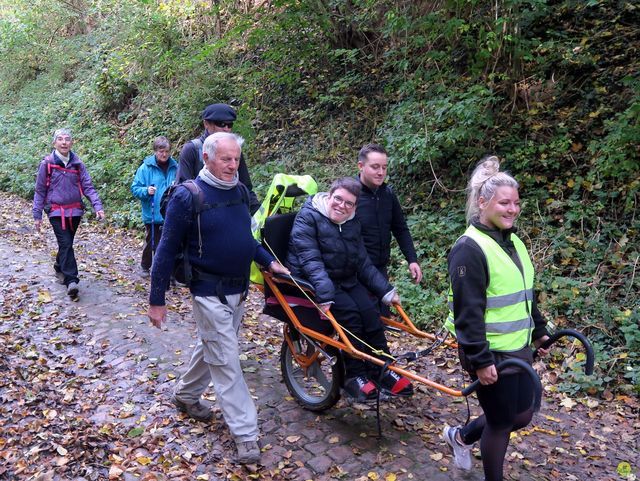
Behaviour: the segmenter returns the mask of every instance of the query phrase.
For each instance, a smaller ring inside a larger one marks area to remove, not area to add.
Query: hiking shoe
[[[257,441],[246,441],[244,442],[236,442],[237,454],[236,461],[240,464],[257,464],[260,460],[260,450]]]
[[[408,397],[413,395],[414,393],[413,387],[410,381],[406,377],[402,376],[395,372],[390,370],[387,370],[380,381],[376,383],[381,391],[392,396],[397,396]]]
[[[465,470],[471,470],[472,466],[471,455],[471,445],[466,445],[458,441],[457,435],[461,428],[460,426],[456,427],[445,426],[442,436],[447,443],[452,449],[454,458],[454,465],[459,468]]]
[[[76,297],[78,294],[79,289],[78,288],[78,284],[75,282],[70,282],[67,287],[67,294],[71,297]]]
[[[356,377],[350,378],[345,381],[343,388],[347,395],[351,397],[358,402],[376,399],[378,391],[374,383],[362,375]]]
[[[188,404],[178,399],[173,394],[171,401],[176,407],[179,411],[185,413],[190,417],[198,421],[207,422],[211,420],[213,416],[213,412],[211,410],[209,405],[201,401],[197,401],[191,404]]]
[[[140,266],[139,273],[142,278],[149,278],[150,276],[150,270],[149,268],[141,267]]]

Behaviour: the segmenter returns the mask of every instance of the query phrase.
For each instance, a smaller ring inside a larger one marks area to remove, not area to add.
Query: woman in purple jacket
[[[73,140],[71,133],[68,129],[57,129],[53,136],[53,151],[42,160],[39,167],[35,188],[33,207],[33,214],[36,230],[40,232],[43,210],[47,213],[58,243],[58,248],[54,269],[67,288],[67,294],[72,297],[78,296],[78,270],[73,248],[74,237],[84,211],[83,196],[89,200],[99,220],[104,218],[103,207],[84,164],[72,150]]]

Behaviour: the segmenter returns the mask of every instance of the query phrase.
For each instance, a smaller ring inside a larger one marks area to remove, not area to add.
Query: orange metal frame
[[[312,329],[303,326],[281,292],[277,285],[283,283],[295,285],[293,282],[279,278],[277,279],[269,272],[263,271],[264,280],[268,284],[279,303],[296,329],[324,346],[329,345],[341,350],[355,358],[359,358],[380,366],[384,366],[385,362],[378,358],[358,350],[353,345],[340,325],[329,310],[326,315],[338,336],[337,338],[324,335]],[[401,320],[392,319],[383,317],[383,321],[388,325],[399,329],[415,336],[432,340],[438,339],[433,335],[417,329],[400,305],[395,304],[394,307],[398,313]],[[414,381],[419,382],[452,396],[463,397],[462,392],[432,381],[396,365],[390,364],[387,368]],[[299,365],[305,369],[314,362],[318,353],[312,358],[305,356],[295,356]],[[452,347],[458,347],[454,341],[445,341],[445,345]],[[290,338],[286,335],[287,342],[291,343]],[[296,351],[291,349],[292,355]]]

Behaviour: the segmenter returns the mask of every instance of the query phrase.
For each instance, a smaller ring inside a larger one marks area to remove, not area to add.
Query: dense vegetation
[[[575,326],[589,334],[598,349],[599,375],[593,379],[570,376],[562,388],[604,392],[609,388],[640,391],[640,340],[638,215],[640,140],[640,10],[634,2],[605,0],[260,0],[213,0],[209,3],[184,0],[34,0],[0,0],[0,117],[0,189],[31,196],[35,170],[56,126],[67,125],[77,134],[77,150],[87,162],[113,222],[127,226],[138,226],[138,206],[128,192],[133,173],[156,135],[167,135],[177,148],[199,131],[199,111],[211,101],[232,102],[239,110],[236,130],[246,137],[252,178],[262,193],[274,172],[311,173],[324,185],[338,174],[354,174],[357,147],[374,139],[386,145],[392,156],[391,181],[402,197],[425,272],[426,286],[411,286],[397,251],[394,256],[394,272],[406,303],[421,323],[436,329],[443,320],[447,249],[463,230],[464,184],[470,170],[482,153],[496,152],[521,183],[524,208],[520,223],[538,264],[540,304],[556,327]],[[571,356],[568,363],[580,366],[580,356]]]

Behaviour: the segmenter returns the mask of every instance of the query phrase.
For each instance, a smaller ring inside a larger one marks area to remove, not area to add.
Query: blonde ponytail
[[[500,161],[498,157],[494,155],[490,155],[482,158],[474,170],[470,178],[467,188],[466,219],[468,225],[474,220],[476,220],[479,214],[478,200],[481,196],[488,201],[494,196],[497,188],[503,186],[508,186],[516,189],[520,188],[518,182],[510,175],[499,170],[500,165]]]

